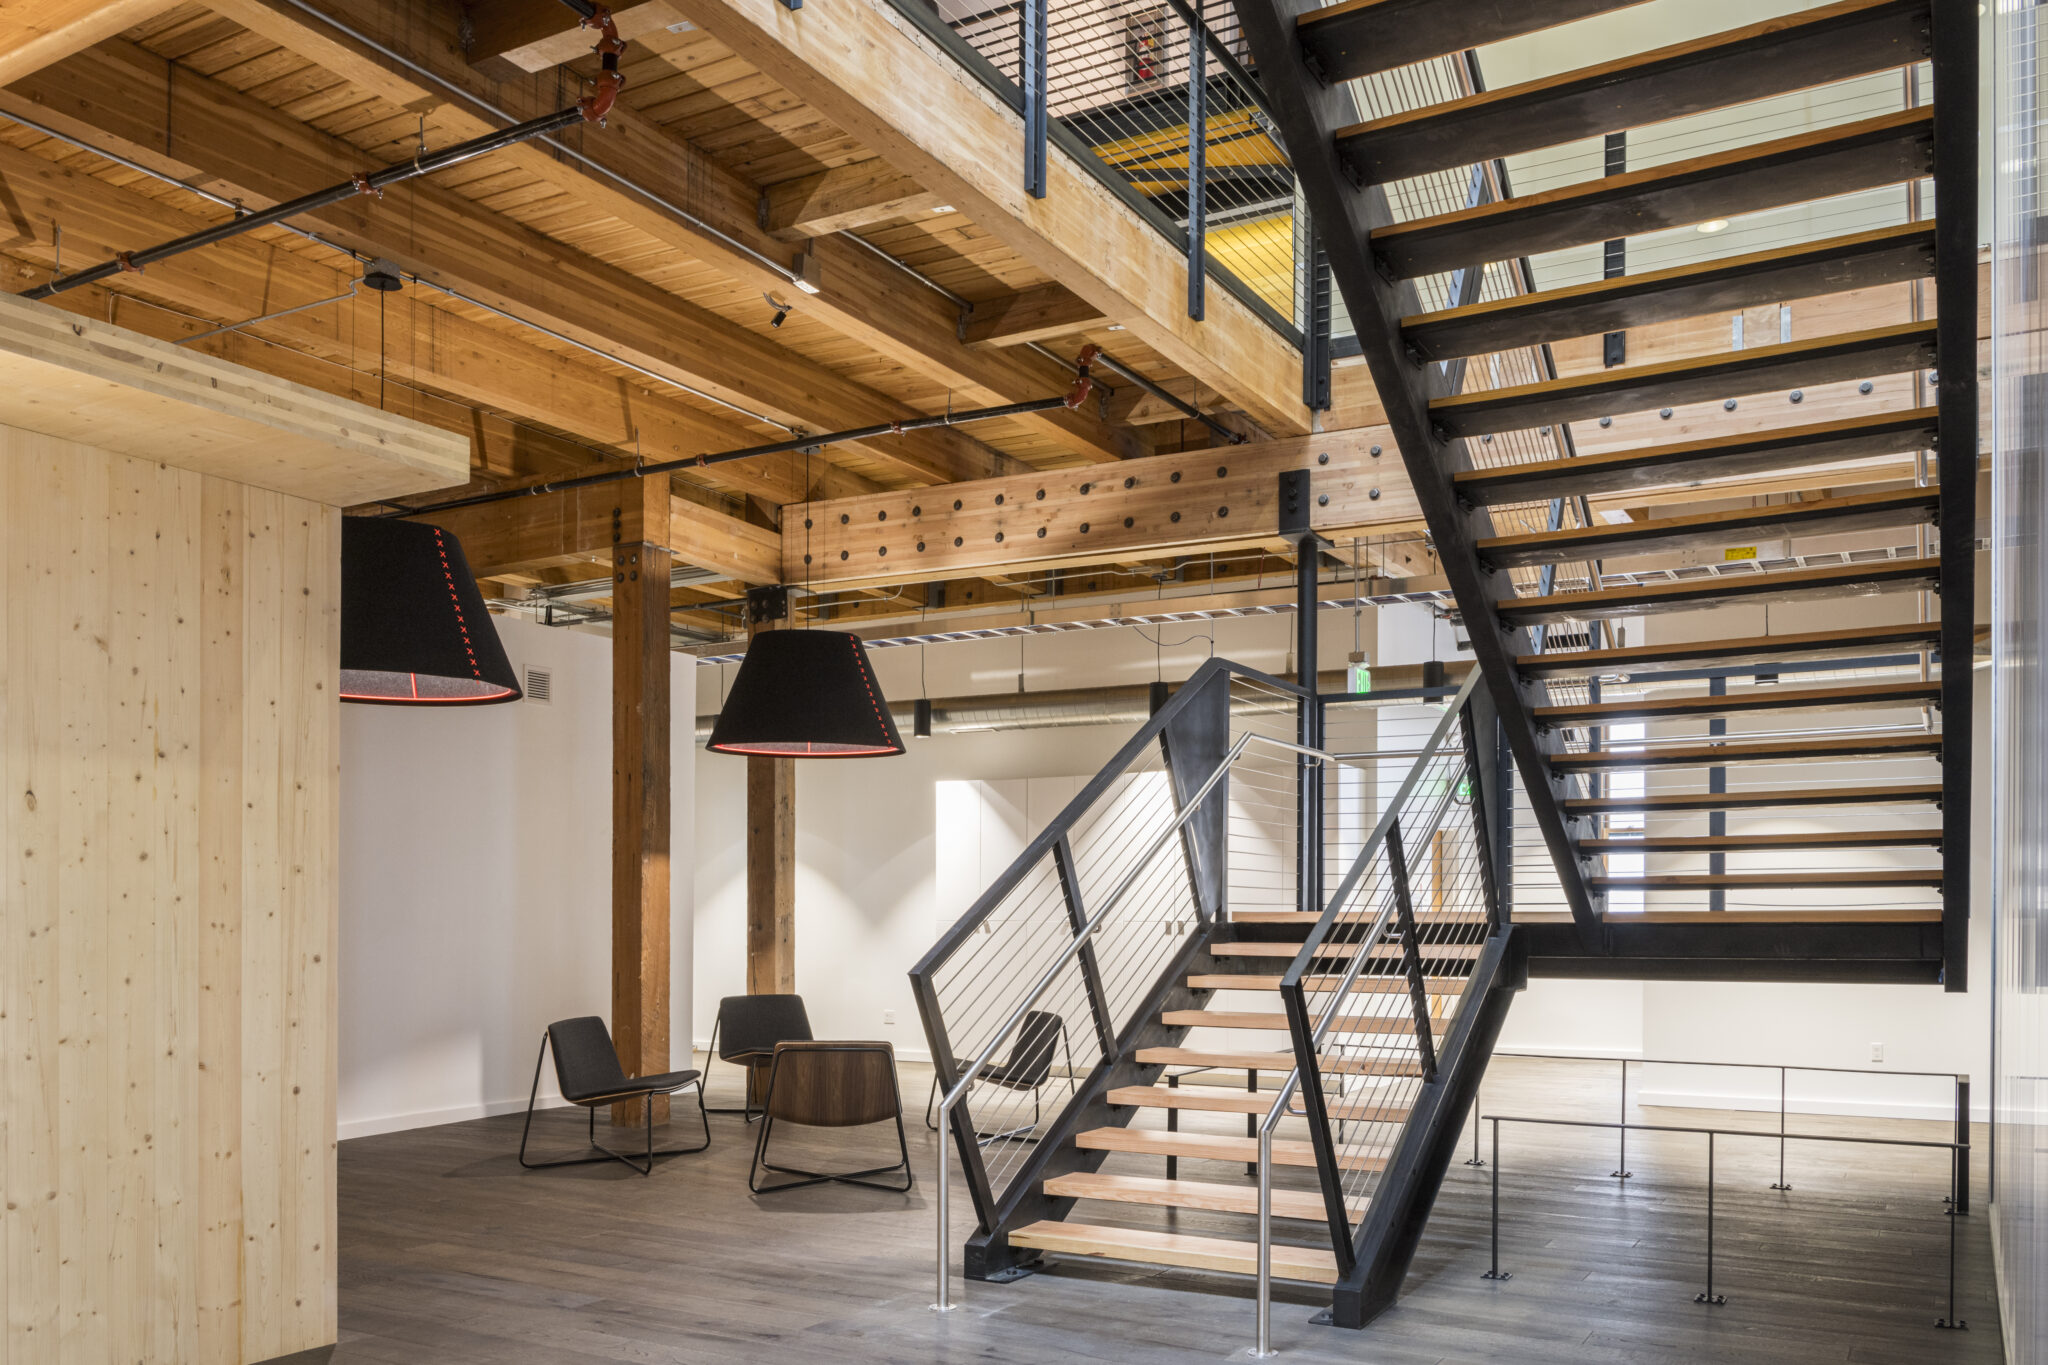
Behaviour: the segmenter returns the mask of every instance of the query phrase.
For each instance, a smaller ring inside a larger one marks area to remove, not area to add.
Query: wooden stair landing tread
[[[1116,1087],[1107,1093],[1108,1104],[1129,1107],[1264,1115],[1270,1111],[1275,1092],[1235,1090],[1212,1085],[1165,1086],[1165,1085]],[[1405,1122],[1409,1112],[1406,1106],[1377,1105],[1368,1102],[1344,1100],[1332,1096],[1324,1102],[1330,1118],[1378,1122]],[[1290,1103],[1289,1115],[1302,1117],[1298,1093]]]
[[[1939,645],[1941,628],[1937,622],[1775,635],[1737,639],[1518,656],[1516,667],[1525,676],[1545,678],[1610,673],[1638,674],[1692,669],[1707,665],[1773,664],[1787,661],[1889,656]]]
[[[1461,471],[1453,477],[1459,496],[1479,504],[1539,502],[1562,496],[1689,486],[1706,480],[1745,478],[1792,469],[1899,455],[1932,446],[1936,433],[1937,409],[1926,407],[1705,440],[1635,447],[1596,454]]]
[[[1303,945],[1297,943],[1248,941],[1211,945],[1211,957],[1274,957],[1291,959],[1300,953]],[[1425,959],[1476,959],[1484,948],[1483,944],[1431,943],[1418,944],[1420,955]],[[1360,945],[1345,943],[1325,943],[1316,950],[1316,957],[1350,957],[1356,955]],[[1400,959],[1405,951],[1398,942],[1381,942],[1371,949],[1374,958]]]
[[[1397,277],[1410,278],[1455,270],[1477,261],[1497,261],[1684,226],[1901,183],[1930,173],[1933,135],[1932,106],[1921,106],[1851,123],[1710,153],[1689,159],[1379,228],[1370,235],[1371,250]]]
[[[1431,360],[1471,356],[1762,305],[1784,299],[1801,299],[1914,279],[1931,274],[1934,224],[1920,221],[1789,246],[1606,279],[1406,317],[1402,324],[1403,341]],[[1509,469],[1468,470],[1457,476],[1462,492],[1473,475],[1505,476]],[[1576,466],[1590,462],[1583,456],[1567,462]]]
[[[1639,0],[1554,0],[1544,5],[1444,5],[1435,0],[1344,0],[1337,4],[1308,10],[1297,18],[1297,36],[1305,57],[1330,84],[1436,57],[1482,46],[1643,2]]]
[[[1489,537],[1479,540],[1474,548],[1482,559],[1494,567],[1521,567],[1743,543],[1752,540],[1792,534],[1834,534],[1894,527],[1907,527],[1933,520],[1940,499],[1937,488],[1915,488],[1872,492],[1694,514]]]
[[[1192,990],[1278,991],[1282,977],[1276,975],[1225,974],[1191,974],[1184,983]],[[1353,985],[1353,993],[1408,993],[1406,976],[1362,976]],[[1461,996],[1467,983],[1465,978],[1434,975],[1423,978],[1427,995]],[[1341,982],[1341,976],[1322,975],[1304,978],[1304,987],[1311,992],[1332,990]]]
[[[1195,1027],[1286,1032],[1289,1027],[1285,1013],[1202,1010],[1174,1010],[1161,1012],[1161,1022],[1170,1027]],[[1347,1015],[1338,1017],[1331,1027],[1336,1032],[1413,1035],[1416,1027],[1412,1012],[1404,1008],[1401,1013],[1383,1016]],[[1437,1017],[1432,1022],[1439,1033],[1448,1027],[1448,1021]]]
[[[1255,1186],[1088,1172],[1075,1172],[1045,1179],[1041,1188],[1050,1196],[1253,1215],[1258,1213],[1258,1192]],[[1320,1190],[1272,1189],[1270,1209],[1274,1216],[1323,1222],[1328,1216]],[[1354,1198],[1346,1201],[1354,1216],[1365,1211],[1366,1200]]]
[[[1928,0],[1848,0],[1588,66],[1352,125],[1335,133],[1337,148],[1361,182],[1389,182],[1704,112],[1921,61],[1927,48]]]
[[[1587,878],[1590,886],[1603,891],[1628,890],[1661,891],[1716,889],[1820,889],[1918,887],[1937,887],[1943,883],[1940,869],[1900,869],[1893,868],[1846,871],[1805,871],[1710,873],[1668,873],[1627,876],[1594,875]]]
[[[1430,420],[1442,432],[1458,437],[1521,430],[1547,424],[1722,398],[1802,385],[1812,386],[1926,368],[1935,362],[1936,323],[1920,321],[1695,357],[1588,372],[1549,381],[1462,393],[1430,401]]]
[[[1228,1070],[1278,1072],[1292,1071],[1296,1065],[1293,1052],[1223,1052],[1171,1047],[1137,1048],[1133,1059],[1141,1065],[1188,1066]],[[1421,1074],[1419,1063],[1407,1058],[1332,1058],[1322,1059],[1321,1069],[1327,1074],[1415,1076]]]
[[[1050,1220],[1025,1225],[1008,1233],[1008,1242],[1013,1246],[1072,1255],[1249,1275],[1257,1273],[1257,1245],[1229,1239]],[[1338,1276],[1332,1252],[1275,1243],[1271,1248],[1269,1266],[1276,1279],[1332,1284]]]
[[[1236,911],[1230,915],[1231,922],[1244,925],[1261,924],[1312,927],[1322,919],[1322,913],[1308,911]],[[1485,924],[1486,918],[1484,911],[1459,912],[1439,911],[1418,908],[1414,914],[1418,925],[1445,925],[1468,926]],[[1373,915],[1351,912],[1337,916],[1340,924],[1366,923]]]
[[[1912,734],[1879,736],[1853,735],[1829,738],[1743,740],[1720,743],[1675,745],[1636,752],[1613,750],[1553,755],[1549,762],[1558,771],[1574,772],[1682,766],[1731,766],[1743,763],[1783,763],[1817,761],[1854,761],[1940,754],[1943,736],[1918,731]]]
[[[1245,1163],[1258,1161],[1259,1139],[1238,1135],[1170,1131],[1113,1126],[1084,1130],[1074,1136],[1075,1145],[1084,1149],[1130,1154],[1180,1157]],[[1316,1161],[1313,1143],[1305,1139],[1273,1139],[1274,1164],[1314,1168]],[[1376,1171],[1384,1168],[1385,1160],[1379,1157],[1347,1156],[1339,1158],[1343,1169]]]
[[[1856,850],[1931,846],[1938,847],[1943,844],[1943,830],[1936,828],[1853,831],[1825,830],[1797,833],[1671,836],[1655,834],[1629,838],[1595,837],[1578,839],[1575,846],[1582,853],[1685,853]]]
[[[1721,793],[1658,794],[1630,797],[1566,798],[1562,803],[1567,815],[1631,812],[1656,813],[1849,805],[1881,805],[1941,801],[1943,793],[1940,783],[1882,785],[1865,784],[1831,788],[1760,788]]]
[[[1840,710],[1938,705],[1940,698],[1940,682],[1909,681],[1809,688],[1773,686],[1731,695],[1709,696],[1677,696],[1577,705],[1551,705],[1532,708],[1531,714],[1538,724],[1553,726],[1606,725],[1624,721],[1714,718],[1801,708]]]
[[[1816,569],[1710,576],[1596,590],[1505,599],[1495,603],[1498,614],[1511,625],[1528,625],[1699,609],[1757,600],[1764,597],[1805,598],[1846,597],[1938,587],[1940,563],[1937,557],[1911,559],[1888,559]]]
[[[1687,911],[1653,911],[1618,913],[1609,917],[1609,923],[1684,924],[1742,924],[1857,923],[1880,924],[1907,923],[1939,923],[1943,915],[1938,907],[1896,908]]]

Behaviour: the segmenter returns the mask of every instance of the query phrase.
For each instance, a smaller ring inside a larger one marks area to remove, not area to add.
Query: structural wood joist
[[[771,235],[758,221],[760,189],[630,106],[630,93],[612,110],[606,129],[500,153],[502,162],[752,287],[772,291],[831,329],[978,402],[1025,401],[1062,390],[1073,377],[1059,361],[1032,352],[973,349],[958,338],[958,306],[842,235],[809,241],[817,293],[795,288],[795,248]],[[553,108],[558,82],[551,72],[514,80],[495,81],[465,59],[456,10],[387,0],[209,0],[212,9],[385,100],[423,113],[434,136],[465,137]],[[1144,440],[1085,409],[1020,418],[1084,460],[1110,460],[1145,453]]]

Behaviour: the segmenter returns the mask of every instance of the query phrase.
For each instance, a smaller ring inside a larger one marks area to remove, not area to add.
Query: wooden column
[[[751,995],[795,992],[794,933],[794,812],[795,762],[792,758],[748,757],[747,908],[747,990]]]
[[[612,1034],[623,1068],[630,1077],[670,1070],[670,681],[669,603],[671,559],[666,543],[666,478],[620,484],[621,504],[615,513],[613,636]],[[613,1107],[613,1124],[628,1127],[643,1122],[644,1106],[638,1101]],[[667,1119],[667,1099],[655,1100],[656,1122]]]

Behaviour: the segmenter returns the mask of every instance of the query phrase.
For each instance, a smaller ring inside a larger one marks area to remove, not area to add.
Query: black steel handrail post
[[[1491,1121],[1492,1144],[1490,1243],[1491,1249],[1489,1270],[1481,1277],[1489,1280],[1502,1281],[1513,1278],[1511,1273],[1501,1271],[1499,1265],[1499,1236],[1500,1214],[1499,1179],[1500,1169],[1499,1154],[1500,1120],[1496,1117]],[[1475,1150],[1477,1141],[1477,1126],[1475,1122]],[[1475,1119],[1477,1118],[1475,1098]]]
[[[1970,1208],[1969,1190],[1971,1139],[1971,1083],[1968,1076],[1958,1075],[1955,1080],[1956,1169],[1951,1207],[1955,1214],[1968,1215]]]
[[[1780,1073],[1780,1119],[1779,1146],[1779,1167],[1778,1182],[1768,1187],[1775,1191],[1788,1191],[1792,1188],[1786,1178],[1787,1087],[1788,1067],[1781,1065],[1777,1068]]]
[[[1496,933],[1503,927],[1504,917],[1489,825],[1489,811],[1491,807],[1481,767],[1472,702],[1468,702],[1459,712],[1466,761],[1464,781],[1468,784],[1471,795],[1470,808],[1480,870],[1488,934]]]
[[[1048,128],[1048,11],[1050,0],[1023,0],[1020,16],[1020,81],[1024,103],[1024,188],[1032,198],[1044,199],[1047,192]]]
[[[1715,1133],[1710,1129],[1707,1133],[1708,1157],[1707,1166],[1706,1237],[1706,1289],[1694,1299],[1696,1303],[1711,1306],[1725,1305],[1725,1296],[1716,1295],[1713,1288],[1714,1258],[1715,1155]]]
[[[1116,1030],[1093,942],[1091,939],[1081,948],[1078,959],[1102,1057],[1107,1058],[1116,1055]],[[1053,847],[1054,864],[1073,933],[1078,935],[1086,930],[1087,918],[1070,841],[1064,834]]]
[[[1628,1058],[1620,1058],[1619,1135],[1619,1150],[1617,1167],[1611,1177],[1622,1181],[1633,1177],[1627,1166],[1626,1149],[1628,1126],[1627,1077],[1628,1073]]]
[[[1411,898],[1405,849],[1397,820],[1388,832],[1387,851],[1402,945],[1403,965],[1409,988],[1410,1001],[1415,1023],[1418,1051],[1425,1084],[1434,1082],[1437,1072],[1437,1059],[1420,952],[1419,938]],[[1356,950],[1369,955],[1376,945],[1375,940],[1359,943]]]

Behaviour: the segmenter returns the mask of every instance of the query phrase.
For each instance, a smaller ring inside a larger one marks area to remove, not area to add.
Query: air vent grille
[[[543,705],[551,704],[552,674],[547,669],[527,668],[524,672],[524,688],[525,700],[532,703]]]

